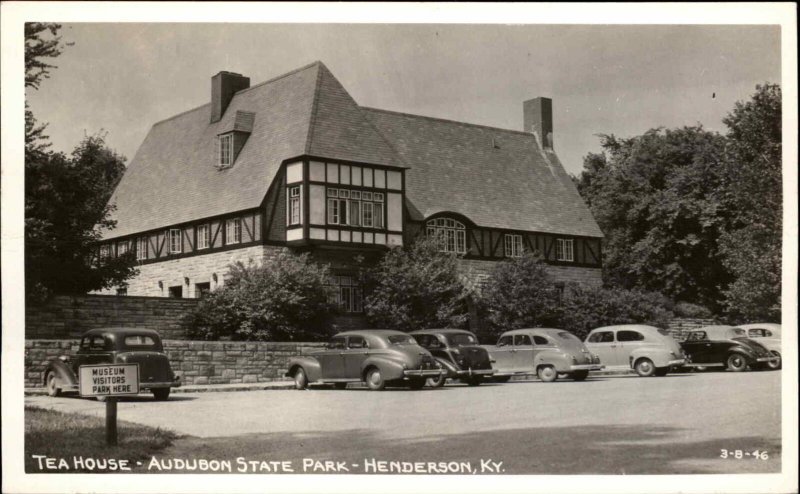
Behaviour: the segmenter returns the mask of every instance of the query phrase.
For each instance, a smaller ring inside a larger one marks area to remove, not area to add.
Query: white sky
[[[569,172],[579,173],[586,153],[599,150],[598,133],[634,136],[656,126],[672,127],[700,123],[710,129],[725,131],[721,120],[737,100],[748,99],[759,82],[780,82],[780,27],[772,26],[449,25],[441,24],[154,24],[64,24],[63,39],[75,43],[53,62],[58,66],[38,90],[27,94],[37,120],[49,123],[48,132],[55,149],[69,152],[85,134],[106,130],[108,144],[131,160],[152,123],[210,101],[210,76],[224,69],[250,76],[252,85],[321,59],[360,105],[519,130],[522,128],[522,101],[543,95],[553,99],[555,148]]]

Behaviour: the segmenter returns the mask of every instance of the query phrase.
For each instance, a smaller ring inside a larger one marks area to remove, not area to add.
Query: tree
[[[521,257],[508,259],[496,264],[481,291],[481,307],[492,333],[521,328],[557,325],[561,310],[560,306],[561,288],[549,274],[545,263],[535,253],[526,253]]]
[[[584,169],[578,181],[578,187],[606,236],[603,249],[604,261],[604,279],[608,285],[629,289],[636,288],[664,293],[672,298],[716,306],[719,302],[719,287],[727,284],[731,278],[723,265],[718,240],[726,220],[718,194],[722,178],[725,138],[697,126],[677,129],[653,129],[640,136],[624,139],[609,135],[601,136],[602,154],[589,154],[584,161]]]
[[[274,259],[258,264],[251,261],[247,264],[238,262],[230,266],[223,288],[212,292],[202,299],[195,310],[187,316],[186,322],[189,328],[189,336],[196,339],[217,340],[223,337],[239,340],[286,341],[295,339],[304,340],[315,340],[327,336],[326,316],[334,310],[333,305],[329,302],[327,284],[329,273],[328,267],[311,262],[308,254],[296,255],[284,251]]]
[[[724,266],[732,273],[734,280],[724,291],[724,306],[731,319],[738,321],[780,321],[781,308],[782,202],[782,139],[781,88],[775,84],[756,85],[756,92],[749,101],[737,103],[723,121],[728,128],[724,180],[722,186],[722,199],[726,210],[730,211],[730,221],[720,239]]]
[[[46,62],[42,59],[50,59],[58,57],[62,52],[65,45],[70,47],[72,43],[63,44],[58,33],[62,26],[55,23],[45,23],[31,22],[25,24],[24,30],[25,40],[25,86],[38,89],[43,79],[49,78],[49,69],[57,67]]]
[[[407,331],[426,328],[447,327],[461,328],[467,323],[469,294],[459,275],[457,257],[451,254],[439,252],[437,239],[426,238],[417,240],[408,249],[396,248],[388,252],[375,267],[367,272],[367,295],[364,301],[364,310],[370,322],[377,327],[385,327]]]
[[[106,203],[125,169],[125,158],[108,149],[102,135],[85,137],[68,158],[62,153],[42,153],[26,163],[25,204],[26,285],[31,301],[40,300],[52,293],[80,294],[120,284],[137,273],[133,253],[117,257],[99,258],[96,245],[101,238],[103,229],[112,229],[116,223],[108,218],[113,207]]]

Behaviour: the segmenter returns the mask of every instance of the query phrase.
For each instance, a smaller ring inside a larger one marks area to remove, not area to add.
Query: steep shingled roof
[[[390,143],[410,169],[406,173],[406,193],[413,219],[420,220],[436,213],[448,211],[463,214],[479,226],[596,237],[603,237],[602,232],[555,154],[540,148],[533,134],[363,107],[362,111]]]
[[[117,208],[111,215],[118,227],[105,233],[104,238],[109,239],[259,206],[283,161],[304,154],[392,166],[404,166],[384,139],[368,121],[344,88],[320,61],[236,93],[219,122],[210,123],[211,104],[207,104],[155,124],[151,129],[134,157],[110,200]],[[216,138],[218,134],[250,123],[248,113],[254,114],[250,136],[231,168],[217,170]]]

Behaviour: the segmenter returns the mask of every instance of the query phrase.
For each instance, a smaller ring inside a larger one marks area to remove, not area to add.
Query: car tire
[[[440,388],[444,386],[446,382],[447,378],[447,374],[441,374],[434,378],[427,378],[427,385],[432,388]]]
[[[48,396],[53,397],[57,397],[61,395],[61,390],[58,385],[58,378],[54,372],[47,373],[46,382],[46,387]]]
[[[158,388],[152,390],[154,397],[155,401],[167,401],[169,397],[171,389],[169,388]]]
[[[305,372],[302,367],[298,367],[294,375],[295,389],[300,390],[305,390],[308,386],[308,380]]]
[[[727,367],[729,371],[736,372],[741,372],[747,369],[748,366],[746,358],[742,355],[738,353],[733,353],[728,357],[727,362]]]
[[[367,371],[366,376],[366,383],[369,389],[375,391],[379,391],[384,389],[386,384],[384,379],[380,371],[377,367],[372,367]]]
[[[336,382],[338,383],[334,383],[334,388],[338,390],[343,390],[347,388],[348,384],[349,383],[343,382]]]
[[[652,361],[646,358],[640,358],[635,364],[635,370],[639,376],[644,377],[649,377],[654,375],[656,369]]]
[[[408,385],[409,389],[416,390],[420,390],[424,387],[426,383],[426,379],[424,378],[413,378],[408,381]]]
[[[577,371],[571,374],[570,377],[575,381],[583,381],[588,377],[589,371],[585,370],[581,371]]]
[[[656,368],[654,375],[658,377],[662,377],[666,376],[669,372],[670,371],[670,367],[663,367],[661,368]]]
[[[780,352],[773,351],[770,353],[774,356],[778,357],[778,361],[771,362],[767,362],[766,364],[766,368],[770,370],[777,370],[781,369],[782,365],[782,361]]]
[[[544,382],[554,382],[558,378],[558,374],[554,367],[549,365],[541,366],[537,369],[537,375],[540,380]]]

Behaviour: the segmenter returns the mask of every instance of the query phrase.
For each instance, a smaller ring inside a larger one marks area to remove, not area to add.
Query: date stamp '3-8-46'
[[[734,450],[720,449],[720,458],[725,459],[747,459],[749,458],[761,460],[768,460],[769,458],[768,451],[755,450],[751,451],[741,450]]]

